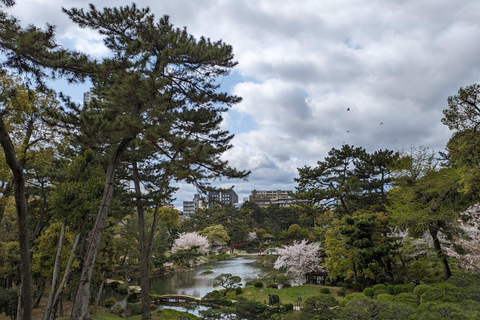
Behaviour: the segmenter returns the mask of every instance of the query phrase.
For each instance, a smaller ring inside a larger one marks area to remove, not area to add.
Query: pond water
[[[150,293],[155,294],[183,294],[201,298],[210,291],[223,288],[213,286],[214,278],[223,273],[229,273],[235,276],[239,276],[242,280],[242,286],[244,286],[246,281],[257,279],[259,274],[266,272],[272,269],[263,266],[258,263],[255,257],[236,257],[231,259],[222,261],[215,261],[198,266],[194,270],[165,275],[157,278],[150,279]],[[116,293],[110,288],[105,288],[101,301],[112,296],[118,301],[124,300],[127,296]]]

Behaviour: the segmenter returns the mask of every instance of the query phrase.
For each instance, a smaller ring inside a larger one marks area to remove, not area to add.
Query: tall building
[[[194,194],[194,198],[193,201],[183,201],[183,215],[185,216],[189,216],[195,213],[196,210],[199,209],[205,208],[204,201],[201,199],[199,194]]]
[[[277,205],[281,207],[289,206],[293,205],[299,201],[295,199],[290,196],[291,190],[253,190],[249,197],[249,201],[257,204],[261,207],[266,207],[273,204]]]
[[[216,203],[230,204],[234,204],[238,203],[238,196],[233,189],[231,189],[227,191],[209,191],[208,193],[209,205],[210,208]]]
[[[86,107],[92,100],[92,98],[96,98],[96,96],[97,95],[93,94],[93,89],[92,87],[89,91],[84,93],[83,100],[83,106]]]

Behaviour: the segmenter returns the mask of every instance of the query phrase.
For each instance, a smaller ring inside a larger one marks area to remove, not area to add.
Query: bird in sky
[[[381,122],[380,125],[383,125],[383,122]]]
[[[350,108],[347,108],[347,111],[350,111]]]

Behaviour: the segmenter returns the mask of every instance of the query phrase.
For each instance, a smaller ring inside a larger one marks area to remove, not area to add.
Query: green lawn
[[[320,290],[321,286],[315,285],[303,285],[301,286],[296,286],[288,288],[281,289],[267,288],[257,288],[252,286],[248,286],[244,288],[242,294],[237,295],[233,292],[228,294],[228,299],[236,300],[241,297],[250,300],[255,300],[263,303],[264,302],[268,303],[268,294],[275,294],[279,295],[282,304],[286,304],[291,303],[297,306],[298,298],[301,297],[303,302],[310,297],[318,295]],[[328,287],[332,295],[340,300],[336,293],[342,288],[338,287]]]

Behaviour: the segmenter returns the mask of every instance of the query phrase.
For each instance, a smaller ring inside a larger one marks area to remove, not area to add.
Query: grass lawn
[[[238,300],[238,298],[244,298],[250,300],[255,300],[263,303],[264,302],[268,303],[268,294],[275,294],[279,295],[282,304],[286,304],[291,303],[297,306],[298,298],[301,297],[303,302],[310,297],[318,295],[320,291],[321,286],[315,285],[303,285],[301,286],[296,286],[288,288],[279,289],[269,288],[260,288],[249,286],[243,288],[243,293],[237,295],[233,292],[228,294],[228,298],[234,300]],[[342,288],[338,287],[328,287],[332,295],[339,300],[342,298],[337,296],[337,292]]]

